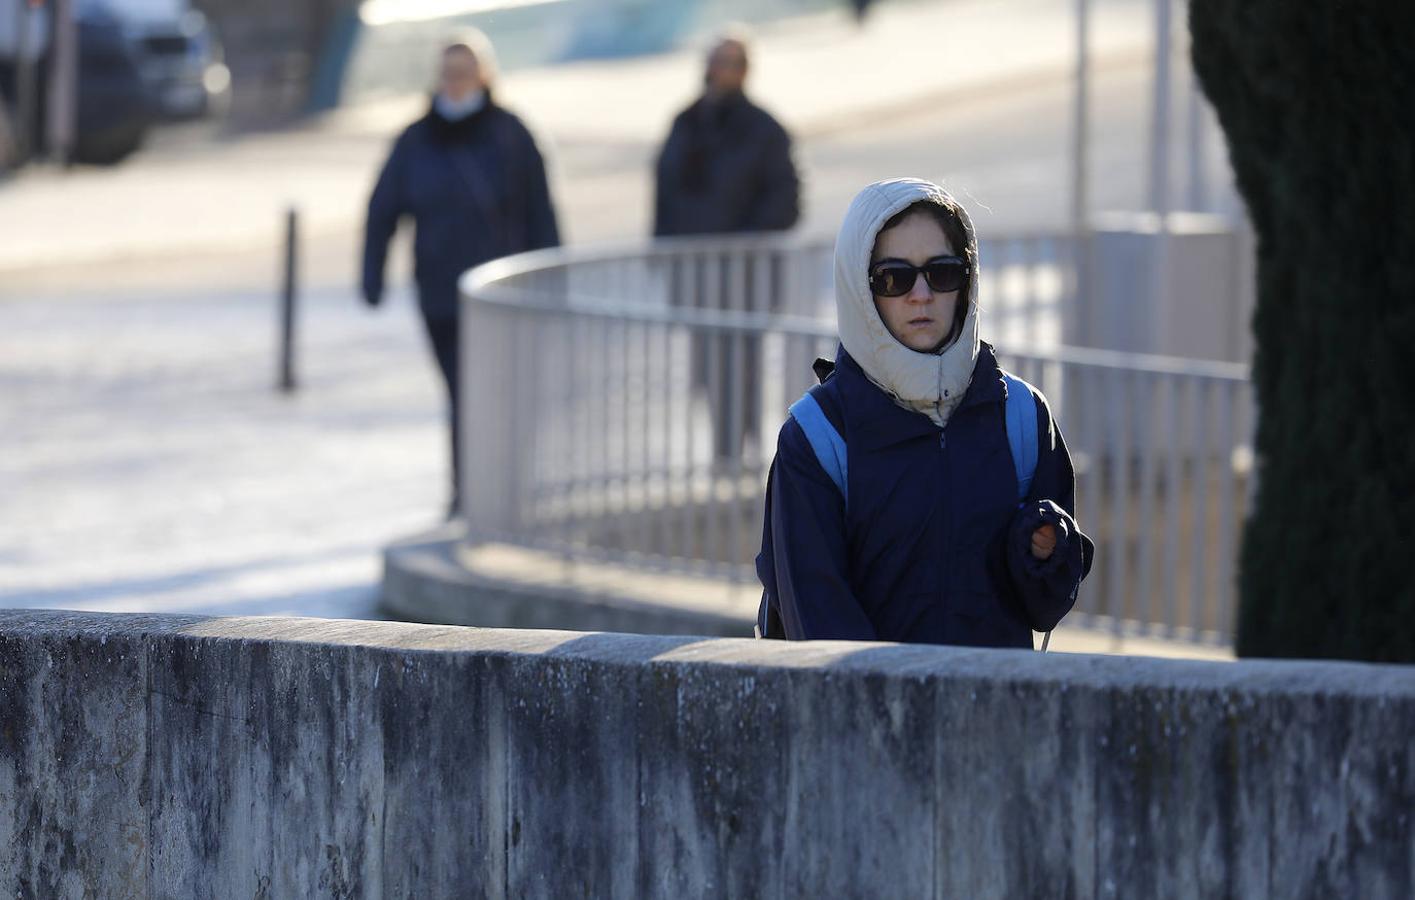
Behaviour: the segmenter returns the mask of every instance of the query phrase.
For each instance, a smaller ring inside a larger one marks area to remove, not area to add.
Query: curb
[[[607,592],[592,592],[545,582],[493,576],[465,565],[455,552],[461,543],[461,526],[451,525],[392,544],[385,551],[380,610],[398,619],[412,622],[497,628],[540,629],[720,637],[752,637],[752,622],[713,611],[652,603]]]

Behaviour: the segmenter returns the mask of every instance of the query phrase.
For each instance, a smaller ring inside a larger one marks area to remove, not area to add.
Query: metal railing
[[[750,590],[761,536],[764,485],[786,409],[814,380],[810,364],[817,356],[833,357],[836,345],[830,247],[784,237],[679,239],[603,248],[540,251],[489,263],[463,277],[463,484],[469,539],[552,551],[567,561],[608,561],[645,570],[710,577]],[[982,247],[983,337],[998,340],[1004,365],[1041,389],[1051,402],[1077,466],[1079,522],[1097,541],[1097,561],[1074,613],[1121,631],[1220,642],[1232,635],[1236,537],[1251,488],[1252,395],[1244,366],[1063,347],[1059,343],[1068,244],[1063,238],[1033,237],[989,242]]]

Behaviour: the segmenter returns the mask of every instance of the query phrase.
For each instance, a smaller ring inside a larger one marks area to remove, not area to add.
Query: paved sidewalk
[[[444,502],[445,455],[440,393],[407,296],[395,296],[389,309],[371,315],[344,290],[311,291],[300,314],[302,390],[291,397],[275,392],[275,305],[272,297],[240,290],[144,289],[0,305],[0,606],[104,610],[373,617],[383,544],[432,526]]]
[[[359,224],[374,175],[395,132],[421,111],[425,100],[414,96],[339,111],[295,131],[242,137],[218,144],[156,148],[114,170],[30,170],[0,187],[0,270],[272,244],[278,240],[283,214],[290,205],[300,208],[307,234],[349,230]],[[1073,0],[944,0],[880,5],[863,30],[841,12],[790,20],[759,29],[751,92],[803,138],[849,129],[887,128],[901,116],[934,110],[947,100],[986,98],[989,92],[1069,79],[1074,55]],[[690,48],[669,54],[637,59],[589,62],[509,73],[502,99],[526,117],[545,138],[562,180],[615,167],[645,172],[673,114],[692,97],[700,82],[701,50]],[[1148,54],[1153,26],[1146,0],[1100,0],[1094,3],[1092,49],[1097,66],[1134,62]],[[571,239],[600,236],[594,229]]]

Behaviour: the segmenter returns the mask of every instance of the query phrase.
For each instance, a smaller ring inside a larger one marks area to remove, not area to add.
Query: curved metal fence
[[[488,263],[463,279],[463,485],[469,540],[547,550],[569,561],[603,561],[649,571],[702,576],[750,590],[761,533],[764,485],[786,407],[814,382],[811,362],[836,350],[830,246],[779,235],[766,238],[693,238],[535,252]],[[1005,367],[1041,388],[1051,402],[1077,465],[1079,521],[1097,541],[1097,562],[1080,595],[1076,614],[1122,632],[1223,642],[1232,634],[1235,546],[1251,489],[1252,395],[1245,366],[1060,346],[1067,240],[1038,235],[983,244],[982,335],[998,344]]]

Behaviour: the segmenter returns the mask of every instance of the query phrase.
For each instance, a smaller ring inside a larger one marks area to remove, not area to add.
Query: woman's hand
[[[1052,554],[1057,544],[1056,531],[1053,525],[1048,524],[1041,526],[1031,534],[1031,555],[1038,560],[1047,560]]]

